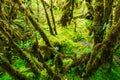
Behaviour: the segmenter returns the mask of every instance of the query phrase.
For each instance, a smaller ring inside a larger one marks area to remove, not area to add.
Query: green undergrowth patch
[[[94,75],[87,80],[120,80],[120,69],[119,65],[115,62],[113,62],[112,65],[112,69],[110,73],[107,72],[107,71],[109,67],[105,65],[105,66],[100,67]]]
[[[36,75],[33,74],[33,72],[31,72],[30,68],[27,67],[30,67],[25,65],[27,65],[25,61],[21,59],[18,59],[13,65],[15,68],[16,69],[18,70],[30,78],[32,78]]]
[[[58,35],[54,36],[53,36],[49,34],[49,30],[47,25],[43,26],[42,27],[42,28],[45,32],[47,36],[50,41],[50,43],[55,47],[53,48],[64,54],[71,54],[69,55],[74,54],[72,55],[77,54],[76,57],[79,58],[80,58],[82,54],[91,52],[92,51],[91,47],[87,46],[84,45],[79,42],[88,42],[90,41],[88,35],[88,31],[86,25],[88,25],[89,23],[87,24],[87,20],[83,19],[78,19],[77,22],[78,22],[77,27],[77,32],[74,32],[74,25],[72,22],[71,25],[66,28],[65,27],[61,27],[58,23],[57,25],[57,29]],[[19,58],[17,59],[15,59],[15,61],[12,65],[14,68],[18,70],[22,73],[31,78],[39,77],[39,80],[50,80],[50,78],[47,73],[46,70],[46,69],[41,70],[41,74],[38,77],[34,75],[32,71],[28,68],[30,66],[26,66],[26,62],[23,60]],[[27,48],[28,50],[31,49],[33,44],[35,43],[36,39],[34,38],[35,39],[31,38],[33,39],[28,39],[25,41],[18,41],[17,43],[21,49],[25,49]],[[71,71],[70,69],[66,75],[63,75],[61,74],[63,78],[63,80],[65,79],[70,80],[81,80],[77,74],[75,73],[76,68],[72,68]],[[38,40],[39,45],[41,46],[45,46],[45,43],[37,31],[32,35],[35,35]],[[13,80],[6,72],[5,74],[1,74],[0,76],[0,80]],[[64,60],[63,59],[63,63],[64,67],[65,65],[69,65],[74,62],[70,59],[66,60],[68,59]],[[55,66],[54,65],[50,68],[53,70],[55,70]],[[46,63],[50,65],[53,62],[50,62],[52,61],[48,62]]]
[[[26,68],[25,64],[26,66],[26,62],[24,60],[20,59],[18,59],[14,64],[13,62],[13,66],[20,71],[24,70]]]
[[[6,73],[2,74],[4,73],[0,74],[0,80],[13,80],[13,78],[8,74]]]
[[[34,78],[36,76],[33,74],[34,73],[30,71],[28,67],[27,69],[26,62],[25,61],[19,58],[17,58],[19,59],[15,61],[12,65],[15,69],[19,71],[30,78]],[[10,75],[5,72],[6,73],[1,72],[0,76],[0,80],[14,80]]]
[[[83,47],[86,45],[79,43],[81,42],[85,42],[89,44],[90,43],[92,43],[91,38],[92,37],[88,36],[88,32],[87,25],[88,27],[91,23],[91,21],[84,19],[77,19],[79,20],[75,20],[78,22],[77,27],[77,32],[74,32],[74,25],[75,24],[71,23],[72,24],[66,27],[63,27],[59,25],[58,24],[57,29],[58,35],[54,36],[53,36],[49,34],[47,34],[48,38],[49,39],[51,43],[55,48],[56,49],[62,53],[69,54],[80,53],[80,51],[86,52],[88,51],[90,52],[91,50],[89,46],[87,48]],[[40,46],[45,45],[45,43],[41,38],[39,41]],[[45,27],[44,28],[45,32],[48,32],[49,30],[47,26]],[[78,27],[79,22],[80,24]]]
[[[120,58],[120,48],[116,50],[115,55],[119,58]]]

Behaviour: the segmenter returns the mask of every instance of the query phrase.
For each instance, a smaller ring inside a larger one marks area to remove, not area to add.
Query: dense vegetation
[[[120,0],[0,0],[0,80],[119,80],[120,78],[120,20]]]

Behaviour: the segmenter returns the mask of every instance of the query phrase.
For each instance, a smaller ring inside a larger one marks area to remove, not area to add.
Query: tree
[[[117,15],[119,14],[116,14],[117,13],[119,13],[120,7],[119,9],[117,5],[116,10],[115,15],[117,18],[117,20],[115,20],[115,21],[110,29],[108,34],[106,38],[104,39],[103,40],[101,43],[97,43],[93,48],[93,52],[92,52],[89,60],[86,67],[86,71],[87,75],[89,75],[93,72],[97,70],[98,68],[99,67],[104,64],[109,63],[110,65],[110,67],[108,71],[110,72],[112,64],[113,56],[113,55],[115,51],[115,49],[114,49],[118,41],[118,39],[120,35],[119,30],[120,32],[120,16],[116,16]],[[111,1],[113,0],[109,1],[109,3],[113,2]],[[109,18],[104,19],[107,21],[108,19]],[[106,11],[105,15],[108,14]],[[109,11],[109,10],[110,9],[106,10]]]
[[[98,67],[101,67],[99,66],[107,63],[112,62],[114,50],[114,48],[120,35],[119,30],[120,32],[120,17],[118,22],[119,23],[117,23],[113,25],[112,26],[107,36],[103,41],[103,42],[98,44],[94,46],[93,51],[91,54],[90,58],[87,65],[86,70],[87,75],[91,75],[90,74],[98,69]],[[112,58],[111,56],[112,54]]]
[[[92,3],[93,0],[86,0],[86,5],[88,9],[88,11],[86,15],[85,15],[87,19],[91,19],[92,21],[93,17],[94,14],[92,13],[94,13]]]
[[[51,0],[51,5],[50,10],[51,14],[54,27],[55,34],[57,35],[56,25],[54,16],[53,11],[53,1]]]
[[[47,12],[46,6],[45,5],[45,1],[43,0],[41,0],[42,3],[45,11],[47,22],[49,26],[50,34],[53,35],[54,35],[53,29],[50,21],[49,16]]]
[[[93,18],[94,22],[93,25],[89,28],[90,30],[90,36],[93,31],[94,35],[93,33],[94,40],[94,45],[98,44],[96,43],[101,43],[103,41],[106,29],[106,24],[108,24],[108,21],[110,17],[110,15],[112,11],[113,0],[105,0],[105,2],[104,4],[104,0],[96,0],[95,4],[95,8],[92,10],[95,10],[91,12],[94,18],[94,20]]]
[[[60,20],[60,21],[62,25],[63,26],[67,26],[68,23],[69,25],[73,17],[74,4],[74,0],[67,0],[65,4],[62,9],[62,13],[63,11],[62,16]]]

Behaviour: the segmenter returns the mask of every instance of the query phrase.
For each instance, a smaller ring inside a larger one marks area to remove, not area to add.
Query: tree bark
[[[111,11],[112,13],[112,9],[113,1],[115,0],[105,0],[105,4],[104,5],[104,0],[96,0],[95,4],[94,13],[92,12],[94,11],[91,12],[94,18],[94,20],[93,18],[94,22],[93,26],[90,27],[90,33],[94,32],[92,33],[94,33],[93,38],[94,36],[94,45],[98,44],[96,43],[101,43],[103,41],[106,29],[106,25],[108,24],[108,21],[110,17]]]
[[[50,10],[51,14],[54,27],[55,34],[57,35],[56,24],[55,25],[55,20],[53,12],[53,1],[51,0],[51,6]]]
[[[94,14],[94,45],[98,44],[96,43],[101,43],[103,39],[104,32],[103,27],[104,24],[102,20],[104,16],[103,17],[104,11],[103,0],[96,0],[95,10],[93,11],[95,11]]]
[[[93,51],[87,64],[86,69],[86,74],[87,76],[96,71],[100,65],[101,66],[103,64],[110,62],[110,58],[112,57],[110,57],[113,53],[114,48],[120,35],[120,17],[118,22],[119,23],[117,23],[111,27],[109,32],[107,36],[103,41],[102,43],[99,43],[94,46]]]
[[[8,74],[12,76],[15,80],[32,80],[26,76],[18,71],[12,67],[12,66],[6,58],[2,56],[0,56],[0,66],[6,71],[7,71]]]
[[[52,46],[49,40],[44,32],[39,26],[36,21],[35,21],[31,15],[28,15],[28,17],[30,21],[36,30],[38,30],[41,36],[45,42],[47,46],[53,47]]]
[[[115,9],[115,15],[114,22],[117,23],[119,19],[120,15],[120,3],[118,3]]]
[[[86,0],[86,5],[88,9],[87,15],[88,14],[89,15],[89,19],[91,19],[92,21],[94,14],[94,12],[92,4],[92,0]],[[87,17],[87,16],[86,15],[86,17]]]
[[[63,26],[67,26],[68,23],[69,25],[73,17],[74,4],[74,0],[68,0],[65,5],[64,5],[62,9],[63,11],[62,12],[62,16],[60,20],[60,21],[62,25]]]
[[[54,35],[54,34],[51,24],[48,13],[47,12],[47,8],[46,10],[45,4],[43,0],[41,0],[42,3],[44,8],[47,20],[49,26],[50,34],[53,35]]]

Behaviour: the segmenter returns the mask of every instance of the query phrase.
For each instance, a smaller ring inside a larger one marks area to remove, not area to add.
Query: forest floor
[[[61,15],[60,13],[56,11],[55,13],[56,15],[56,22],[58,22],[57,25],[56,23],[58,35],[54,36],[53,36],[49,34],[49,29],[46,20],[43,18],[41,18],[42,20],[40,24],[43,29],[47,35],[52,45],[54,45],[54,48],[62,53],[67,54],[76,54],[78,59],[79,58],[80,58],[82,54],[88,54],[92,52],[92,48],[93,42],[92,37],[88,35],[89,32],[87,28],[88,27],[91,25],[92,21],[83,18],[83,19],[78,18],[70,23],[72,24],[66,27],[66,28],[61,26],[60,23],[59,25],[59,19]],[[112,69],[110,73],[107,73],[108,67],[110,65],[105,65],[100,67],[94,75],[87,79],[88,80],[120,80],[120,66],[117,62],[117,61],[120,62],[119,60],[120,56],[120,50],[119,50],[114,54],[118,57],[117,58],[115,57],[113,62]],[[14,57],[15,60],[13,64],[12,65],[21,72],[30,77],[33,77],[34,75],[29,69],[28,67],[27,69],[26,63],[25,61],[17,57]],[[76,67],[75,67],[68,71],[66,75],[62,75],[61,73],[62,79],[63,80],[83,80],[83,79],[79,77],[79,76],[76,72]],[[2,71],[0,73],[0,80],[14,80],[13,78],[9,76],[6,72]],[[48,80],[48,73],[47,75],[46,70],[42,70],[41,72],[41,76],[39,80]],[[20,43],[19,46],[24,46],[29,47],[32,41],[30,40],[27,41],[23,43]],[[41,46],[45,45],[45,44],[41,38],[42,37],[38,38],[39,45]],[[68,64],[72,63],[72,60],[66,60],[68,59],[64,60],[64,64]],[[76,32],[74,30],[75,28],[74,21],[77,23]],[[80,12],[77,10],[75,15],[78,16],[76,15]],[[51,62],[49,59],[48,64],[51,64]],[[54,68],[54,66],[50,67],[53,68]]]
[[[82,54],[87,53],[91,53],[92,51],[92,40],[90,36],[88,36],[88,32],[87,27],[88,26],[92,23],[88,20],[84,19],[79,19],[77,20],[79,25],[76,29],[78,31],[74,32],[74,24],[67,27],[68,28],[59,27],[59,26],[57,27],[58,35],[54,36],[52,36],[49,34],[47,34],[48,38],[49,38],[51,43],[54,45],[56,45],[55,48],[60,50],[61,53],[68,54],[77,54],[78,59]],[[119,59],[115,57],[113,63],[112,69],[110,73],[107,73],[108,67],[109,69],[108,65],[107,65],[100,67],[98,71],[92,76],[88,79],[86,80],[119,80],[120,78],[120,66],[115,62],[119,60]],[[28,76],[33,76],[33,73],[29,71],[29,68],[26,68],[26,64],[24,60],[22,60],[19,58],[17,58],[15,62],[14,61],[13,66],[21,72],[27,75]],[[65,75],[61,75],[63,76],[62,80],[82,80],[84,79],[80,78],[78,74],[76,73],[75,68],[73,68]],[[0,80],[13,80],[13,78],[12,78],[6,73],[0,72]],[[40,80],[47,80],[47,75],[45,70],[43,70],[41,71],[42,77],[41,76]],[[71,60],[64,60],[64,64],[69,64],[73,61]],[[37,40],[39,41],[39,45],[44,45],[44,41],[43,43],[42,39]],[[44,27],[45,32],[49,33],[48,32],[48,28],[46,27]],[[58,42],[61,46],[62,45],[61,49],[59,48],[61,47],[57,45]],[[29,43],[26,42],[24,45],[26,45],[28,44],[29,47]],[[53,66],[50,68],[54,68],[54,66]],[[119,54],[119,51],[116,53]],[[51,63],[49,60],[48,63]]]

